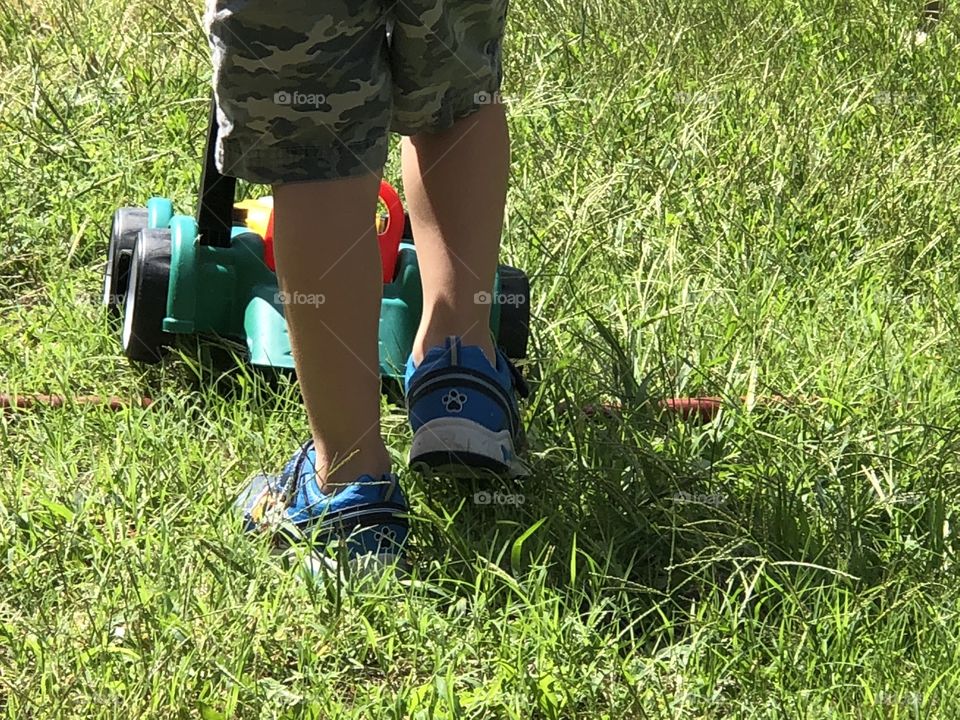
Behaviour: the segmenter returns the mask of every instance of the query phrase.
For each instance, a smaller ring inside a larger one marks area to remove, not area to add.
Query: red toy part
[[[276,271],[274,253],[274,210],[271,208],[264,238],[264,261],[271,271]]]
[[[403,207],[398,192],[385,180],[380,184],[379,198],[387,208],[387,224],[385,229],[378,233],[378,242],[380,251],[382,267],[382,277],[385,284],[392,282],[399,253],[399,248],[405,223]],[[274,212],[271,208],[264,238],[264,262],[275,273],[274,242]]]
[[[405,223],[403,207],[397,191],[383,179],[380,186],[379,197],[387,209],[387,227],[378,234],[378,239],[381,257],[384,284],[392,282],[394,277],[399,252],[399,248]]]

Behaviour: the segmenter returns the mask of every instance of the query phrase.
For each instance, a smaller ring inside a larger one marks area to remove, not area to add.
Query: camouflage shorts
[[[388,129],[407,135],[444,129],[497,97],[501,80],[500,48],[508,0],[211,0],[207,0],[205,23],[212,50],[214,90],[218,106],[219,139],[215,154],[220,172],[262,184],[330,179],[380,172],[386,158]]]

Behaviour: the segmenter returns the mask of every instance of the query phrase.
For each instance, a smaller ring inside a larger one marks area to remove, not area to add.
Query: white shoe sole
[[[412,468],[426,474],[440,474],[457,477],[475,477],[488,474],[516,476],[527,474],[526,469],[516,457],[512,437],[508,430],[498,432],[492,431],[473,421],[465,418],[446,417],[435,419],[424,424],[414,434],[409,463]]]
[[[405,561],[401,555],[392,552],[370,553],[361,555],[351,558],[347,561],[347,569],[331,557],[312,552],[302,559],[304,569],[311,575],[317,579],[339,577],[340,582],[347,582],[350,577],[358,579],[365,578],[377,580],[387,573],[394,573],[400,576],[404,575],[406,570]]]

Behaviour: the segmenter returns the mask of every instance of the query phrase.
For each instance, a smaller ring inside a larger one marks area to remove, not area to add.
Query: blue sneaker
[[[311,548],[315,557],[333,569],[337,564],[327,558],[326,546],[341,541],[345,543],[348,557],[352,561],[360,558],[371,559],[377,564],[387,564],[399,561],[408,535],[408,504],[394,474],[387,474],[378,479],[365,475],[333,495],[324,494],[317,484],[315,470],[316,451],[310,439],[301,446],[288,462],[279,476],[258,475],[251,480],[236,502],[244,520],[244,529],[248,532],[271,532],[279,550],[301,542]]]
[[[525,475],[525,469],[516,455],[523,449],[524,437],[518,409],[517,394],[527,397],[528,389],[519,372],[501,351],[497,349],[497,364],[494,368],[478,346],[463,346],[459,337],[447,337],[444,345],[431,348],[418,366],[414,364],[412,357],[408,360],[405,377],[405,393],[410,422],[414,433],[409,466],[421,471],[458,477],[474,477],[482,470],[508,476]]]

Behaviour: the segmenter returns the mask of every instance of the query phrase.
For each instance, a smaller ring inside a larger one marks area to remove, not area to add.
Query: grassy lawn
[[[264,718],[960,718],[960,346],[960,21],[955,7],[922,47],[906,42],[917,20],[916,3],[855,0],[532,1],[512,3],[503,93],[513,134],[513,171],[503,257],[532,276],[535,324],[527,373],[535,390],[526,408],[532,476],[503,488],[516,503],[478,505],[474,487],[423,479],[403,469],[410,438],[402,408],[384,404],[389,445],[413,501],[413,577],[317,584],[228,521],[233,496],[252,472],[277,469],[308,430],[296,388],[237,370],[221,381],[195,347],[184,346],[160,367],[131,367],[98,301],[109,221],[115,208],[167,194],[181,212],[193,213],[207,113],[210,69],[199,0],[0,0],[0,392],[155,397],[151,408],[83,406],[0,412],[0,709],[5,717]],[[730,399],[712,423],[690,421],[659,411],[658,399],[695,393]],[[588,415],[581,408],[608,403],[620,410]],[[795,398],[788,404],[764,403],[771,394]]]

